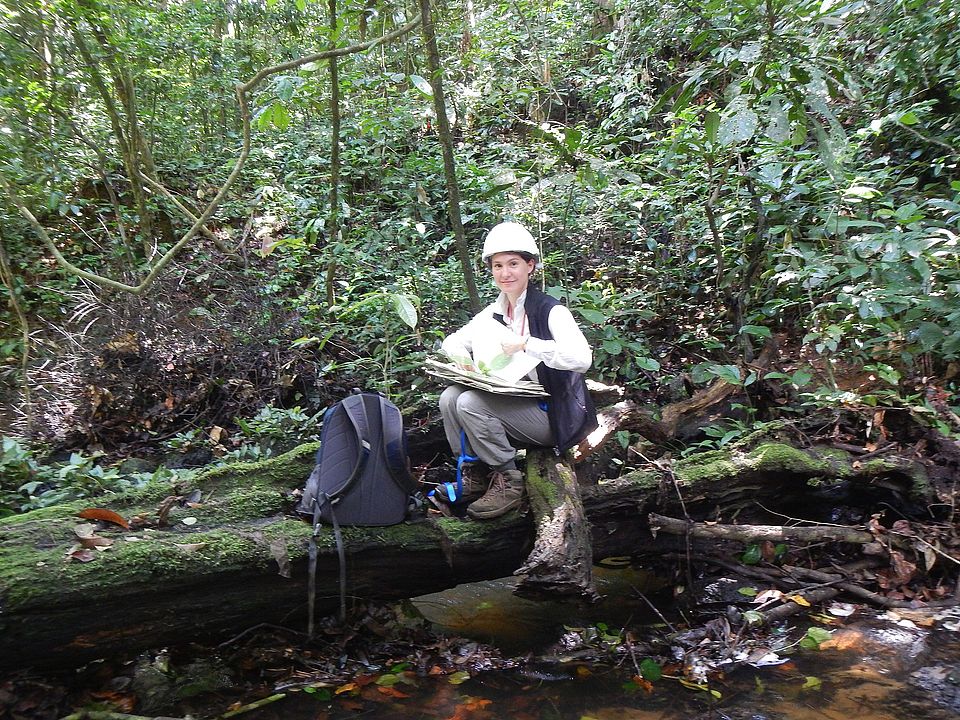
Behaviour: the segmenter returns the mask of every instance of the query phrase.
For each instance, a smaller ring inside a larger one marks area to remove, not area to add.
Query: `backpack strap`
[[[362,475],[371,454],[370,434],[365,407],[362,396],[353,395],[340,402],[356,433],[359,451],[356,463],[349,476],[342,486],[325,498],[333,502]]]
[[[382,430],[382,440],[388,471],[395,482],[404,490],[410,490],[411,486],[409,469],[407,463],[407,455],[402,416],[399,410],[382,396],[379,396],[379,400]]]

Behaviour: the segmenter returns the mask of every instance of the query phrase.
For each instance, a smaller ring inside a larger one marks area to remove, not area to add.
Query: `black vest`
[[[540,382],[550,395],[547,412],[557,451],[561,453],[578,444],[591,432],[598,427],[595,408],[586,386],[585,376],[581,373],[550,368],[541,362],[536,368]],[[533,286],[528,286],[525,304],[526,317],[529,322],[531,336],[548,340],[554,339],[549,329],[548,318],[553,307],[562,304],[558,300],[545,294]]]

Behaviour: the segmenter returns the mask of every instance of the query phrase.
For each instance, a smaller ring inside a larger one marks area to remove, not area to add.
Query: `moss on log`
[[[278,622],[305,629],[308,524],[293,515],[293,490],[300,487],[311,469],[316,445],[306,445],[273,460],[221,468],[199,475],[188,488],[156,483],[118,495],[47,508],[0,520],[0,667],[65,664],[197,639],[218,639],[261,622]],[[790,507],[816,485],[847,479],[859,487],[879,486],[905,496],[924,493],[922,468],[897,459],[860,464],[845,453],[767,444],[748,452],[716,451],[645,469],[580,491],[590,528],[594,558],[641,552],[652,543],[645,515],[653,509],[668,514],[676,510],[680,490],[692,517],[711,515],[761,500],[771,507]],[[349,596],[387,601],[433,592],[467,582],[507,576],[521,566],[533,546],[535,528],[531,516],[513,512],[494,521],[482,522],[430,517],[387,528],[344,528]],[[114,542],[84,563],[69,556],[76,543],[77,513],[90,506],[112,509],[134,524],[128,529],[101,521],[95,533]],[[334,613],[338,603],[338,568],[332,531],[324,527],[319,535],[318,613]],[[187,497],[196,488],[202,492],[199,504],[183,506],[171,499]],[[167,508],[165,525],[158,522],[160,507]]]

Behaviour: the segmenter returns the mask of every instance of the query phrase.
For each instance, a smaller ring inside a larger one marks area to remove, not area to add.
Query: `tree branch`
[[[76,266],[63,256],[47,232],[18,196],[10,182],[0,174],[0,185],[11,202],[34,229],[59,264],[70,273],[104,287],[137,295],[143,293],[186,244],[201,230],[220,205],[239,176],[250,153],[251,141],[251,125],[249,105],[249,95],[265,78],[284,71],[297,68],[309,63],[364,51],[403,36],[417,27],[421,19],[417,17],[397,29],[378,38],[354,45],[326,50],[260,70],[249,80],[236,86],[236,96],[243,124],[243,135],[241,151],[232,170],[216,195],[207,205],[200,215],[193,219],[193,223],[183,236],[158,260],[139,284],[132,285],[90,272]]]

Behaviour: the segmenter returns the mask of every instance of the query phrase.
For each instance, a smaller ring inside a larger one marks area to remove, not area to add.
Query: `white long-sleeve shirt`
[[[519,336],[528,338],[525,349],[526,353],[551,368],[584,373],[592,364],[592,351],[583,334],[568,308],[562,305],[553,306],[548,317],[548,324],[553,340],[531,337],[524,305],[527,293],[523,293],[518,300],[511,317],[507,316],[507,296],[501,292],[497,300],[485,308],[463,327],[445,338],[441,348],[449,357],[472,357],[473,340],[495,314],[501,315],[513,331]]]

